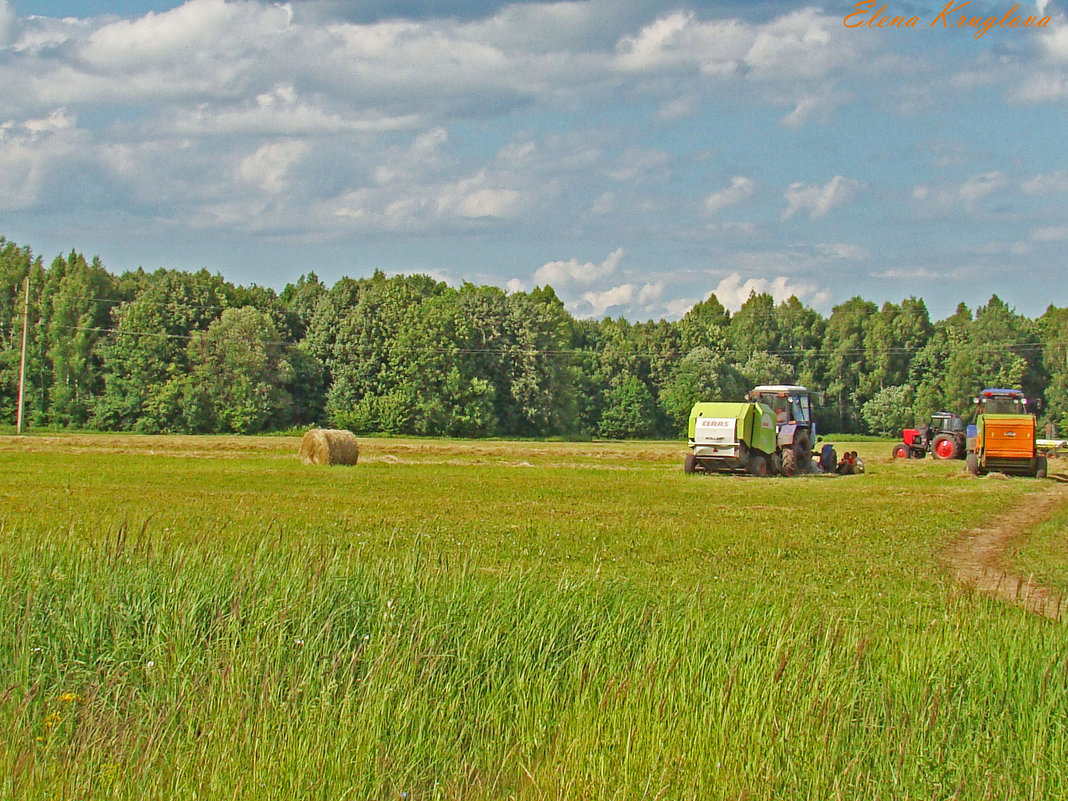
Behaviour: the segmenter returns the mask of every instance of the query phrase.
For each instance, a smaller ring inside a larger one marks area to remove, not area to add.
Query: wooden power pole
[[[28,274],[24,281],[24,315],[22,332],[21,353],[19,381],[17,414],[16,427],[16,434],[22,434],[24,391],[26,353],[27,341],[28,313],[29,289],[29,279]]]

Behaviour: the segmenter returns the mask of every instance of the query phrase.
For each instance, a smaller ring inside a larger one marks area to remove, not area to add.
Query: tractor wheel
[[[778,453],[772,453],[768,459],[769,465],[769,475],[782,475],[782,463],[781,458]]]
[[[762,453],[753,450],[750,456],[748,471],[751,475],[755,476],[764,477],[768,476],[768,462],[766,456]]]
[[[973,453],[968,453],[966,460],[966,468],[968,472],[975,476],[979,475],[979,468],[977,456]]]
[[[788,477],[796,475],[800,472],[800,468],[797,457],[796,451],[791,448],[782,451],[781,458],[781,474]]]
[[[903,443],[894,446],[892,453],[892,458],[897,459],[907,459],[911,457],[911,450]]]
[[[1047,478],[1047,461],[1045,456],[1039,456],[1036,460],[1036,469],[1035,476],[1038,478]]]
[[[940,460],[947,460],[956,458],[958,445],[956,441],[951,435],[945,434],[939,434],[934,438],[931,450],[933,458]]]
[[[684,473],[689,474],[695,473],[696,469],[696,456],[692,453],[688,453],[684,458]]]

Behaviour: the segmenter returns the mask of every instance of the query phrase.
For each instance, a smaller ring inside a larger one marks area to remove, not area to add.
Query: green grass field
[[[780,479],[683,475],[680,443],[570,443],[364,439],[357,468],[304,467],[296,458],[296,438],[74,436],[0,437],[0,798],[645,799],[1032,799],[1068,797],[1068,636],[1063,625],[959,588],[940,565],[940,554],[959,534],[1046,485],[1038,480],[991,481],[963,477],[960,463],[890,462],[888,442],[835,443],[859,451],[869,469],[863,476]],[[1064,509],[1021,546],[1014,559],[1053,587],[1068,588]]]

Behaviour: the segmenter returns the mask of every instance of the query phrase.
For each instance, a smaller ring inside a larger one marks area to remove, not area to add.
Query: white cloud
[[[1043,52],[1049,60],[1056,62],[1068,62],[1068,22],[1063,14],[1051,19],[1053,25],[1049,31],[1039,36],[1039,42]],[[1042,9],[1038,13],[1043,14]]]
[[[83,137],[76,127],[76,119],[60,108],[44,118],[24,120],[21,124],[11,120],[0,124],[0,210],[11,211],[30,208],[42,202],[50,177],[77,172],[71,163],[77,160]],[[68,188],[64,179],[63,188]]]
[[[986,197],[1006,187],[1008,183],[1006,176],[1001,171],[993,171],[971,177],[959,184],[936,188],[925,185],[914,187],[912,195],[916,201],[943,207],[962,205],[969,211],[973,211],[977,203]]]
[[[1050,173],[1040,174],[1022,184],[1021,188],[1026,194],[1040,195],[1068,193],[1068,171],[1057,171]]]
[[[805,8],[758,25],[735,19],[702,21],[691,11],[678,11],[659,18],[635,34],[622,37],[616,46],[617,64],[623,72],[677,71],[698,68],[703,75],[720,79],[741,76],[776,83],[792,84],[801,79],[820,78],[859,58],[859,48],[869,41],[861,34],[843,29],[840,18],[812,8]]]
[[[618,268],[624,254],[624,250],[620,248],[609,255],[600,265],[589,262],[581,263],[576,259],[548,262],[537,269],[534,274],[534,281],[539,284],[549,284],[553,286],[577,284],[590,284],[614,274]]]
[[[7,0],[0,0],[0,47],[10,44],[13,38],[14,34],[16,18],[15,11]]]
[[[763,278],[748,278],[743,280],[740,274],[735,272],[722,279],[712,292],[724,307],[732,311],[737,311],[749,298],[751,294],[770,294],[777,304],[794,296],[806,304],[817,308],[827,306],[831,296],[829,289],[806,283],[792,283],[786,276],[779,276],[770,280]]]
[[[815,246],[816,252],[825,257],[833,259],[856,260],[860,260],[867,259],[870,255],[866,248],[852,244],[846,243],[819,243]]]
[[[276,195],[286,190],[288,186],[287,176],[291,167],[297,164],[305,157],[309,150],[308,143],[296,140],[287,140],[264,145],[258,148],[256,152],[242,160],[239,170],[242,179],[255,184],[269,194]]]
[[[755,182],[744,176],[736,176],[731,179],[730,186],[719,191],[711,194],[705,200],[705,210],[712,214],[750,199],[755,194],[756,186]]]
[[[590,318],[602,318],[610,311],[644,314],[648,314],[655,309],[663,291],[663,284],[646,284],[639,286],[633,283],[627,283],[602,291],[591,291],[583,293],[579,301],[567,305],[577,317]]]
[[[491,185],[492,179],[487,173],[481,172],[475,175],[446,186],[442,188],[436,200],[436,210],[439,215],[445,217],[460,217],[472,219],[489,218],[507,219],[515,216],[521,211],[523,203],[522,194],[514,189]]]
[[[811,219],[823,217],[831,210],[852,201],[859,193],[861,186],[857,181],[837,175],[824,186],[795,183],[788,188],[784,196],[788,206],[782,216],[783,221],[789,219],[797,213],[807,211]]]
[[[880,272],[871,274],[873,278],[896,281],[932,280],[940,277],[939,274],[932,271],[926,268],[894,268]]]
[[[1031,235],[1032,241],[1049,242],[1059,242],[1068,241],[1068,226],[1052,226],[1033,229]]]
[[[518,278],[510,278],[505,285],[505,289],[510,293],[516,293],[526,291],[526,286],[525,282]]]

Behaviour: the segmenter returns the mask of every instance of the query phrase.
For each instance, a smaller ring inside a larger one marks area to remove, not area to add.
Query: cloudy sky
[[[101,258],[109,270],[205,267],[236,282],[282,287],[310,270],[327,282],[384,269],[521,290],[550,283],[575,315],[674,320],[711,292],[734,309],[754,290],[798,298],[824,313],[855,294],[880,303],[918,295],[939,319],[963,301],[974,307],[996,293],[1028,316],[1068,302],[1068,23],[1064,0],[973,2],[946,15],[942,0],[887,0],[881,19],[912,19],[913,27],[877,27],[879,2],[858,15],[853,2],[588,0],[565,2],[439,2],[435,0],[212,0],[119,2],[0,0],[0,234],[49,259],[72,248]],[[986,31],[953,27],[962,16],[1007,21]],[[1013,17],[1045,21],[1041,27],[1008,27]]]

